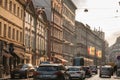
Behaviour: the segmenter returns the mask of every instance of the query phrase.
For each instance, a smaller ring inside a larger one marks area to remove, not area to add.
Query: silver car
[[[69,79],[69,75],[66,73],[66,69],[64,65],[60,64],[41,64],[34,73],[34,80],[68,80]]]
[[[17,68],[12,69],[11,73],[10,74],[10,75],[12,79],[17,78],[24,78],[33,77],[33,72],[34,74],[35,69],[32,64],[20,64],[15,67]]]
[[[69,78],[70,80],[75,79],[76,80],[76,79],[80,80],[84,80],[85,78],[85,71],[81,69],[83,68],[79,66],[70,66],[66,68],[69,68],[67,69],[67,73],[70,75]]]

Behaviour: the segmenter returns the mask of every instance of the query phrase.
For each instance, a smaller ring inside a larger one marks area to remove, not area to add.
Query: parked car
[[[16,69],[15,67],[11,72],[10,75],[12,79],[17,78],[24,78],[33,77],[33,73],[35,70],[35,69],[32,64],[21,64],[17,66],[16,65]]]
[[[34,80],[48,80],[46,79],[53,80],[69,80],[69,76],[66,72],[66,69],[64,65],[60,64],[41,64],[34,73]]]
[[[116,74],[117,77],[120,77],[120,69],[117,69]]]
[[[41,64],[52,64],[54,62],[48,61],[44,61],[44,62],[39,63]]]
[[[100,68],[100,72],[99,77],[110,77],[111,79],[112,73],[112,67],[110,66],[101,66]]]
[[[92,73],[89,66],[83,66],[83,70],[85,71],[85,76],[87,77],[91,77],[92,75]]]
[[[98,72],[98,70],[96,65],[90,65],[90,69],[93,74],[95,73],[96,75]]]
[[[67,69],[67,73],[70,75],[69,78],[71,80],[73,79],[78,80],[84,80],[85,78],[85,71],[81,69],[83,68],[79,66],[70,66],[66,68],[69,68]]]

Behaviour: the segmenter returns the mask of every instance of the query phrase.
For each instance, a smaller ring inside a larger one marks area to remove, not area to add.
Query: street
[[[116,75],[115,75],[110,78],[101,78],[100,79],[99,74],[95,75],[94,75],[90,78],[85,79],[88,80],[120,80],[120,77],[116,77]]]
[[[116,77],[116,75],[115,75],[110,78],[101,78],[100,79],[99,74],[95,75],[94,74],[91,78],[87,78],[84,80],[120,80],[120,77]],[[7,79],[10,80],[33,80],[33,78],[28,78],[30,79]]]

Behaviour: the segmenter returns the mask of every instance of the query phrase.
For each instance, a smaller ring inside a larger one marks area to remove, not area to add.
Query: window
[[[13,39],[15,39],[15,29],[13,29],[12,38]]]
[[[18,42],[19,34],[18,30],[17,29],[16,35],[16,39]]]
[[[4,37],[6,37],[6,32],[7,26],[8,25],[4,24]]]
[[[2,7],[2,0],[0,0],[0,4]]]
[[[8,1],[6,0],[4,2],[4,6],[7,10],[7,7]]]
[[[23,10],[21,8],[21,18],[23,18]]]
[[[20,32],[20,42],[22,42],[22,32]]]
[[[16,13],[16,4],[14,4],[13,11],[15,15]]]
[[[19,6],[17,9],[17,15],[19,18]]]
[[[0,21],[0,35],[2,35],[2,23]]]
[[[9,4],[9,9],[12,13],[12,1],[10,1]]]
[[[9,25],[8,32],[8,38],[11,38],[11,27]]]

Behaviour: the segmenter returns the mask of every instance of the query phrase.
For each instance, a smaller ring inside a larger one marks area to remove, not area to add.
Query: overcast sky
[[[96,29],[99,29],[99,26],[104,33],[105,31],[105,38],[109,43],[111,45],[115,43],[116,37],[120,36],[120,9],[119,2],[120,0],[72,0],[76,5],[78,9],[76,11],[76,20],[77,20],[86,24],[90,25],[92,30],[93,28],[94,30],[94,26]],[[87,7],[88,11],[89,12],[84,12],[84,8],[85,10]]]

